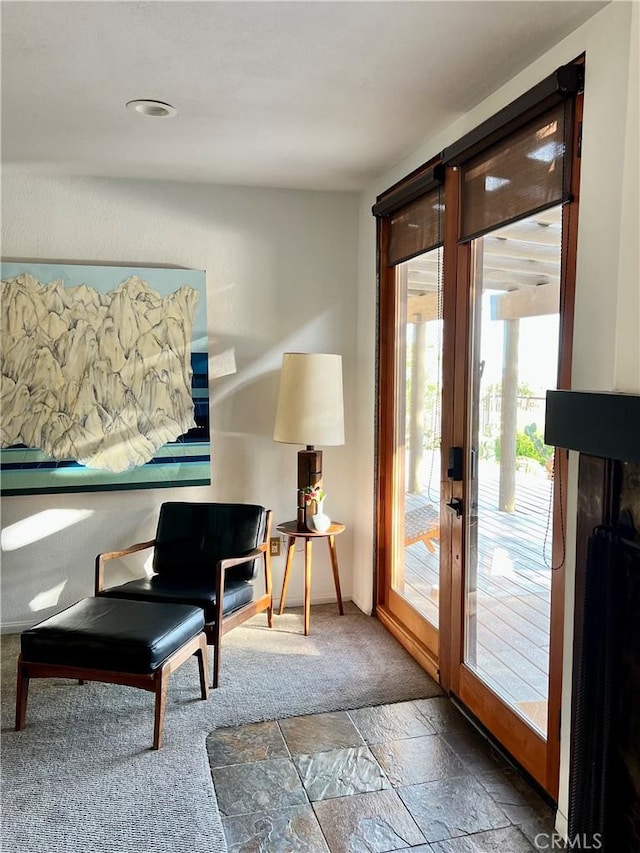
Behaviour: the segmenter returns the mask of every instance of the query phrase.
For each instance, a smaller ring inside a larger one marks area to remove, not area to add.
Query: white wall
[[[586,75],[573,367],[573,388],[580,389],[640,391],[640,277],[638,261],[638,236],[640,229],[638,214],[638,4],[615,1],[466,115],[460,117],[444,131],[426,140],[413,154],[375,181],[361,197],[359,266],[357,366],[360,379],[357,440],[359,449],[358,476],[364,492],[373,495],[374,446],[372,426],[375,407],[375,307],[376,303],[375,224],[370,209],[377,195],[557,69],[586,51]],[[369,523],[372,501],[360,503],[356,514],[353,587],[364,604],[373,557],[373,539]],[[569,721],[574,567],[574,553],[567,553],[567,577],[563,719]],[[568,756],[568,732],[563,725],[559,827],[566,819]],[[569,543],[576,506],[576,477],[572,469],[569,485]]]
[[[326,511],[349,526],[337,542],[344,596],[351,598],[351,568],[356,401],[355,328],[357,257],[357,195],[349,194],[203,186],[188,184],[43,176],[13,166],[2,169],[2,250],[3,258],[178,265],[206,270],[210,355],[235,347],[237,374],[211,381],[213,486],[207,487],[50,496],[7,497],[2,500],[2,532],[36,538],[34,542],[2,552],[2,630],[18,630],[91,593],[95,553],[153,537],[159,504],[165,500],[219,500],[259,502],[274,509],[276,523],[295,518],[296,446],[275,444],[272,439],[281,355],[285,350],[332,352],[343,354],[345,392],[346,446],[324,449]],[[332,575],[325,548],[315,546],[312,585],[314,602],[334,600]],[[47,530],[44,510],[89,508],[93,513],[62,529]],[[287,603],[302,602],[302,556],[297,554]],[[135,557],[119,571],[118,578],[139,575],[143,558]],[[284,565],[282,557],[273,559],[275,590],[279,593]]]
[[[640,242],[638,238],[640,231],[640,152],[640,4],[636,1],[633,6],[630,34],[630,53],[628,73],[628,99],[621,212],[620,265],[616,350],[615,387],[621,391],[637,391],[639,386],[640,366],[640,284],[638,271],[640,267]]]

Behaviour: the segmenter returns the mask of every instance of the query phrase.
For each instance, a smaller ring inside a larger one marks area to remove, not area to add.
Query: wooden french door
[[[464,216],[451,210],[450,228],[456,230],[455,266],[449,284],[456,292],[450,439],[462,456],[461,478],[450,481],[451,562],[450,661],[447,686],[545,790],[555,798],[558,786],[563,624],[567,459],[544,444],[545,390],[570,387],[570,374],[579,184],[579,134],[582,100],[579,96],[570,109],[562,105],[525,128],[519,141],[504,143],[504,154],[495,148],[472,161],[466,171],[452,170],[450,198],[463,204],[465,195],[456,184],[465,179],[499,183],[500,157],[513,157],[512,150],[522,144],[527,159],[540,159],[549,175],[553,154],[564,150],[565,197],[557,203],[484,229],[478,236],[464,237]],[[562,144],[553,141],[554,134],[564,139]]]
[[[386,303],[390,318],[389,333],[395,344],[387,351],[388,359],[383,369],[387,377],[386,384],[396,390],[381,402],[381,433],[387,437],[385,457],[390,463],[387,475],[380,480],[380,529],[386,555],[386,569],[381,579],[379,616],[409,647],[414,655],[433,676],[438,678],[440,601],[440,504],[441,482],[443,351],[444,329],[442,289],[443,283],[442,248],[436,247],[388,268],[386,275]]]
[[[569,387],[579,176],[579,139],[581,96],[568,106],[566,100],[526,121],[501,151],[475,149],[459,169],[453,161],[439,170],[440,242],[404,257],[392,248],[395,228],[421,229],[412,207],[398,204],[403,188],[389,190],[389,202],[400,212],[384,219],[384,199],[379,205],[379,312],[377,553],[379,618],[451,695],[456,697],[545,790],[557,796],[562,658],[566,460],[544,444],[545,389]],[[518,167],[533,190],[516,195],[513,213],[509,185],[519,182]],[[406,194],[414,199],[421,182],[421,173],[407,178]],[[527,207],[536,193],[544,198]]]
[[[445,278],[441,248],[389,269],[388,300],[394,316],[389,385],[396,389],[381,421],[388,441],[389,476],[382,478],[381,506],[387,508],[381,538],[388,548],[378,607],[379,617],[445,689],[455,695],[542,786],[555,795],[557,782],[563,595],[562,525],[562,483],[566,481],[566,462],[544,444],[544,389],[557,387],[561,337],[560,294],[563,224],[569,214],[559,206],[458,246],[445,293],[436,285]],[[531,269],[544,270],[545,283],[532,292],[524,282]],[[508,272],[511,285],[519,279],[521,287],[505,288],[503,273]],[[430,273],[433,290],[426,289]]]
[[[562,485],[566,480],[566,461],[553,458],[553,450],[544,444],[544,389],[557,387],[557,368],[560,351],[560,302],[562,207],[556,207],[458,247],[458,275],[467,280],[466,299],[458,299],[458,327],[464,340],[457,340],[452,424],[454,444],[462,449],[461,479],[450,483],[452,561],[451,664],[448,688],[546,790],[556,795],[561,681],[562,618],[564,591]],[[531,294],[526,287],[506,291],[496,274],[507,267],[517,271],[520,263],[545,265],[548,292]],[[524,235],[530,238],[544,228],[544,244],[519,239]]]

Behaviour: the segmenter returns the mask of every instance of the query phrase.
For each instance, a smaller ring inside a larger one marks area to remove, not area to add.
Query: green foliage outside
[[[554,449],[544,443],[542,434],[538,432],[536,423],[532,423],[524,427],[524,432],[518,431],[516,434],[516,457],[525,457],[533,459],[543,466],[553,455]],[[499,463],[501,456],[500,439],[498,436],[494,443],[494,452],[495,458]]]

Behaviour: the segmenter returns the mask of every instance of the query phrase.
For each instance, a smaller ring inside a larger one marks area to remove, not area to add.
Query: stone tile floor
[[[527,853],[548,847],[553,828],[553,811],[443,696],[345,712],[333,712],[216,730],[207,739],[209,761],[230,853],[401,853]]]

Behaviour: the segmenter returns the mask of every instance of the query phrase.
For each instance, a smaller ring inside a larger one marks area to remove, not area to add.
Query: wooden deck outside
[[[517,474],[517,504],[515,513],[500,512],[497,508],[499,468],[493,463],[480,463],[477,589],[477,643],[474,663],[472,648],[467,651],[466,660],[489,686],[542,732],[546,731],[551,573],[548,563],[551,546],[551,529],[547,530],[552,483],[543,476]],[[438,581],[439,547],[432,554],[422,541],[406,546],[405,561],[404,596],[434,624],[438,624]],[[426,502],[438,504],[439,495],[432,486],[421,495],[406,494],[406,508],[408,512]]]

